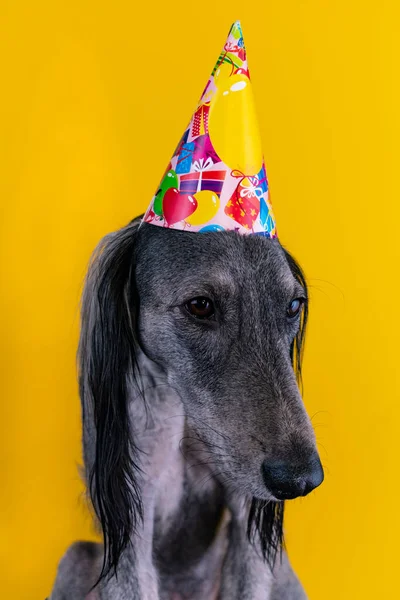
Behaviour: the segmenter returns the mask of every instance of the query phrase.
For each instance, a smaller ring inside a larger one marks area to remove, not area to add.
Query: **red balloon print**
[[[165,193],[163,200],[163,212],[165,220],[168,226],[170,226],[185,219],[195,211],[197,207],[197,200],[193,197],[187,194],[179,193],[178,189],[174,188],[170,188]]]
[[[234,74],[242,74],[249,78],[250,78],[249,71],[247,69],[243,68],[239,68],[234,71]]]
[[[143,220],[145,221],[143,222],[151,222],[156,216],[153,210],[151,209],[149,209],[145,215]]]

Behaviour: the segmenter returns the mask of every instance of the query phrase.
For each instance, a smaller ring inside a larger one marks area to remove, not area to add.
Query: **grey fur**
[[[256,547],[249,543],[246,533],[249,497],[274,499],[264,482],[260,468],[264,461],[281,461],[295,465],[303,464],[315,450],[314,434],[299,392],[289,355],[290,345],[299,325],[287,323],[286,308],[292,299],[304,293],[292,274],[279,242],[255,236],[240,236],[233,232],[194,234],[135,223],[105,237],[94,254],[86,284],[82,308],[81,356],[90,365],[90,339],[99,319],[97,300],[99,274],[121,244],[134,237],[135,282],[140,306],[129,306],[129,312],[138,311],[140,343],[136,348],[145,402],[130,377],[129,427],[139,452],[141,471],[137,475],[145,514],[118,566],[118,576],[103,581],[88,595],[101,570],[102,546],[83,542],[72,545],[62,560],[50,600],[300,600],[307,598],[284,553],[272,574]],[[86,473],[91,471],[95,458],[96,431],[90,394],[82,393],[84,421],[83,440]],[[211,326],[196,322],[181,309],[185,302],[196,296],[212,297],[217,303],[217,321]],[[83,380],[82,389],[89,387]]]

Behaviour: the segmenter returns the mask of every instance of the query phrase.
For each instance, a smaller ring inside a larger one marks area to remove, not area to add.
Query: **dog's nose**
[[[286,462],[277,462],[265,461],[262,466],[262,473],[265,485],[270,492],[279,500],[286,500],[306,495],[321,484],[324,478],[324,472],[319,458],[316,452],[311,455],[307,462],[302,464],[294,464]]]

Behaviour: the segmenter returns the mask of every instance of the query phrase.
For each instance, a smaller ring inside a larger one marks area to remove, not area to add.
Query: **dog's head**
[[[306,495],[323,481],[323,472],[315,445],[314,434],[297,386],[295,370],[299,371],[307,314],[307,288],[300,268],[278,241],[259,236],[241,236],[233,232],[197,234],[133,223],[122,230],[107,237],[96,254],[89,275],[83,307],[81,346],[81,390],[84,412],[93,411],[96,428],[96,454],[92,459],[92,498],[102,524],[109,555],[109,566],[115,566],[120,552],[129,537],[135,515],[140,511],[140,498],[135,489],[133,442],[128,429],[127,374],[134,369],[138,348],[161,369],[181,398],[191,429],[202,443],[217,451],[212,456],[217,475],[226,486],[254,500],[250,516],[261,534],[264,527],[263,551],[267,554],[279,544],[281,533],[275,522],[282,517],[282,500]]]

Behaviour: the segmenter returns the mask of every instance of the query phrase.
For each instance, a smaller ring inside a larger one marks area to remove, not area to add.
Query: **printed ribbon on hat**
[[[270,201],[268,185],[246,54],[240,23],[236,21],[231,29],[223,49],[208,81],[197,107],[142,221],[158,226],[194,232],[233,230],[242,234],[259,234],[272,238],[277,236],[275,221]]]

